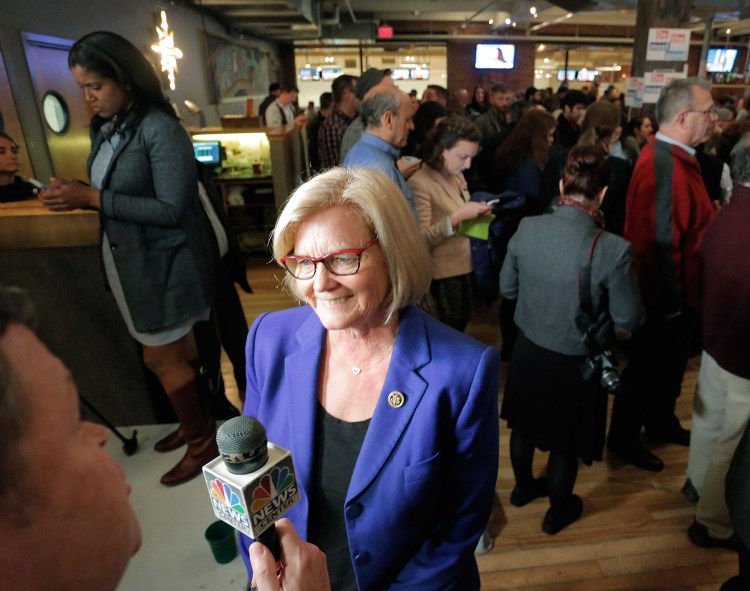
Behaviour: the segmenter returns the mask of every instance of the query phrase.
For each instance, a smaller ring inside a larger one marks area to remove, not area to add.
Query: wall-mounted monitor
[[[410,79],[410,68],[395,68],[391,70],[391,76],[392,80],[396,81],[401,80],[406,80]]]
[[[475,60],[475,68],[480,69],[512,69],[514,66],[515,50],[515,46],[511,44],[497,44],[481,43],[476,45]]]
[[[219,141],[193,141],[194,156],[197,161],[209,165],[219,165],[221,162],[221,145]]]
[[[316,81],[320,79],[320,76],[318,70],[314,68],[300,68],[299,71],[299,79],[302,81]]]
[[[577,78],[579,81],[590,82],[594,82],[599,73],[597,70],[589,69],[580,69],[577,74]]]
[[[557,73],[557,80],[560,81],[565,81],[563,80],[571,81],[575,80],[577,72],[575,69],[567,69],[569,70],[560,69]]]
[[[734,48],[709,48],[707,56],[706,71],[709,72],[730,72],[733,70],[735,61],[737,56],[738,50]]]
[[[418,67],[410,70],[410,79],[415,80],[429,80],[430,69]]]
[[[333,80],[342,74],[342,68],[320,68],[320,75],[321,79],[325,81],[329,81]]]

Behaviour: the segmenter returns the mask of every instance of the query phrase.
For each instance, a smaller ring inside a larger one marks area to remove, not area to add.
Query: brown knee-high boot
[[[189,383],[168,394],[180,422],[180,429],[188,446],[184,456],[171,470],[162,476],[161,483],[168,486],[180,484],[193,478],[201,473],[203,465],[218,455],[218,450],[216,442],[216,427],[212,412],[204,403],[198,393],[198,379]]]
[[[155,443],[153,448],[156,452],[163,453],[172,451],[186,444],[186,441],[180,425],[178,428],[166,436]],[[196,379],[199,397],[202,401],[204,406],[210,406],[212,409],[211,400],[211,392],[207,382],[208,378],[204,368],[200,367],[198,363],[191,363],[197,372]]]

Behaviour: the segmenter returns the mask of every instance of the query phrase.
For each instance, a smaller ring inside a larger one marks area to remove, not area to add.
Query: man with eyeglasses
[[[33,185],[25,181],[17,175],[20,168],[19,148],[16,142],[7,134],[0,132],[0,203],[19,201],[30,199],[35,196],[37,191]]]
[[[659,471],[665,466],[639,439],[642,426],[648,441],[689,445],[691,433],[682,427],[674,412],[688,358],[701,349],[692,345],[697,336],[700,275],[699,249],[706,226],[715,212],[703,180],[694,147],[707,139],[713,131],[717,118],[708,82],[697,78],[688,78],[670,83],[662,92],[656,104],[656,115],[660,131],[643,149],[637,162],[628,188],[624,236],[635,246],[637,261],[636,268],[648,321],[633,337],[628,369],[624,375],[625,389],[615,399],[607,447],[626,462],[646,470]]]

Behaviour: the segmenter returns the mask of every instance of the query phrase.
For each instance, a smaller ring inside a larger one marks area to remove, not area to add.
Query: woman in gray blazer
[[[204,463],[217,455],[214,420],[199,398],[196,383],[198,360],[191,330],[196,321],[207,318],[213,298],[213,246],[207,221],[200,207],[196,169],[190,139],[165,96],[153,67],[133,44],[113,32],[94,32],[80,39],[69,51],[69,67],[94,115],[90,128],[92,147],[87,166],[92,185],[52,178],[48,190],[39,197],[50,210],[65,211],[79,208],[98,209],[102,231],[102,257],[107,280],[131,335],[143,345],[143,362],[155,373],[171,401],[180,421],[180,431],[155,445],[158,452],[173,449],[184,439],[189,447],[181,461],[160,480],[165,485],[179,484],[199,474]]]
[[[579,459],[588,465],[602,459],[608,396],[600,384],[600,368],[587,378],[582,376],[582,367],[590,352],[577,322],[581,306],[578,289],[585,289],[586,278],[590,276],[591,317],[600,321],[605,342],[614,340],[613,328],[630,333],[644,321],[644,313],[635,273],[633,248],[625,239],[600,230],[601,220],[599,209],[610,179],[610,169],[600,147],[579,145],[570,152],[560,184],[561,201],[551,214],[525,218],[510,241],[500,277],[501,292],[504,298],[517,300],[514,320],[520,329],[508,375],[501,414],[511,428],[510,453],[516,484],[510,499],[514,506],[523,506],[538,497],[550,496],[550,506],[541,525],[544,532],[554,535],[581,516],[583,507],[580,497],[573,494]],[[533,478],[532,467],[535,448],[549,452],[546,478]]]

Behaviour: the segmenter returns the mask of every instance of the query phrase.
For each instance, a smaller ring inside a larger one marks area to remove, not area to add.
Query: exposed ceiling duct
[[[563,24],[567,26],[607,26],[620,28],[624,36],[634,36],[637,0],[461,0],[408,0],[253,0],[183,0],[201,7],[217,17],[230,30],[247,33],[266,39],[291,43],[323,41],[332,39],[376,42],[376,23],[387,22],[394,30],[394,41],[402,41],[412,38],[441,40],[458,37],[463,33],[501,36],[535,33],[543,34],[546,27]],[[721,14],[733,21],[732,29],[746,31],[747,23],[739,20],[741,13],[750,13],[750,0],[694,0],[693,14],[698,20]],[[724,26],[723,19],[716,19],[717,26]]]

